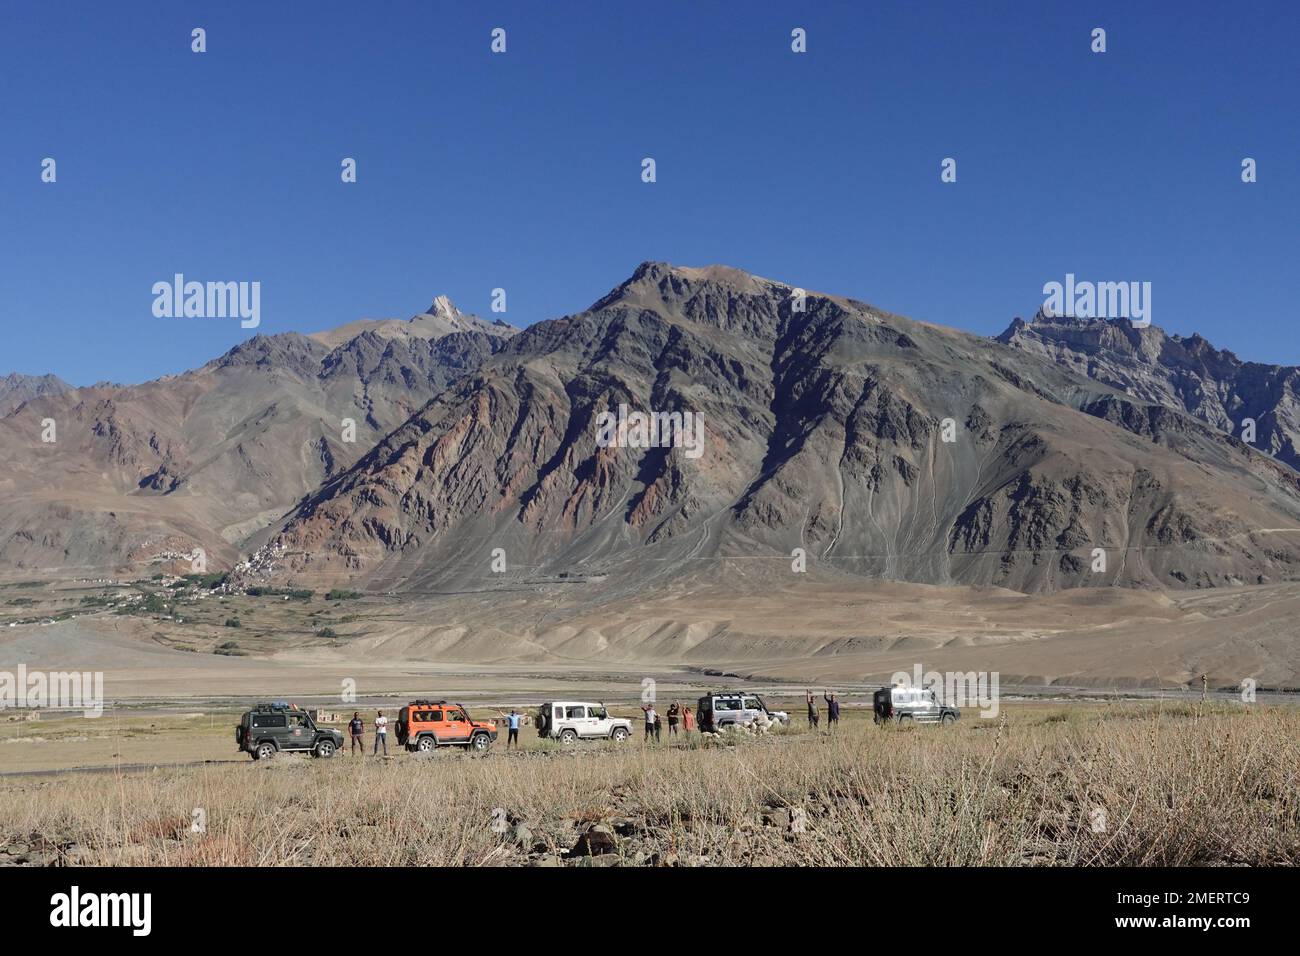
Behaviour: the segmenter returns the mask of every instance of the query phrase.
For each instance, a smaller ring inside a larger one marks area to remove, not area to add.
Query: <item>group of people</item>
[[[839,721],[840,713],[840,705],[837,694],[824,692],[823,698],[827,708],[827,719],[828,731],[833,731]],[[820,724],[820,715],[814,695],[810,690],[806,690],[807,710],[807,717],[810,729],[818,729]]]
[[[365,723],[358,712],[354,712],[353,718],[348,722],[348,728],[351,741],[351,753],[355,754],[359,749],[363,756],[365,752],[364,741]],[[388,755],[387,734],[388,720],[381,711],[377,711],[374,721],[374,749],[371,755],[377,755],[381,746],[386,757]]]
[[[689,706],[684,706],[674,699],[666,711],[669,739],[679,734],[679,727],[687,736],[696,729],[696,719]],[[652,703],[641,705],[644,716],[644,740],[661,742],[663,723],[662,717]],[[365,722],[357,711],[347,725],[351,741],[351,753],[365,753],[364,738]],[[388,720],[381,711],[377,711],[374,721],[374,744],[372,755],[377,755],[382,747],[384,755],[388,756],[387,732]],[[828,730],[834,730],[840,719],[840,704],[837,694],[825,691],[822,696],[826,705]],[[508,715],[503,715],[507,724],[507,749],[517,747],[521,715],[513,708]],[[816,700],[810,689],[806,693],[808,723],[812,730],[820,727],[820,714]]]
[[[687,737],[696,727],[696,719],[689,706],[683,706],[674,699],[667,711],[668,730],[670,739],[679,733],[679,723]],[[644,740],[660,741],[662,734],[662,718],[652,703],[641,706],[645,717],[645,727]]]

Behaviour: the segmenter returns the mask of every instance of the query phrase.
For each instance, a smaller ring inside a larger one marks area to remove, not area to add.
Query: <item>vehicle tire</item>
[[[576,743],[578,739],[578,736],[576,731],[572,729],[566,729],[560,733],[560,742],[566,745],[572,745]]]
[[[430,754],[435,751],[437,745],[433,737],[427,735],[419,738],[415,745],[415,750],[420,753]]]
[[[628,729],[621,727],[617,727],[612,731],[611,738],[616,742],[621,743],[627,740],[630,735]]]
[[[490,749],[491,743],[491,739],[488,734],[480,733],[472,736],[470,741],[469,748],[472,752],[481,753],[485,753]]]
[[[947,727],[952,725],[955,721],[955,717],[950,714],[944,714],[940,719],[941,726]]]
[[[265,742],[258,745],[253,751],[254,759],[270,759],[276,755],[277,750],[274,744]]]
[[[318,758],[329,758],[333,756],[336,748],[332,740],[320,740],[317,744],[313,751],[313,755]]]

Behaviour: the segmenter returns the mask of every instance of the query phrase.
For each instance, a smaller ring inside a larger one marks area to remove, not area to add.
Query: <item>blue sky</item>
[[[1296,3],[771,2],[342,3],[2,2],[0,17],[0,307],[4,325],[0,370],[133,382],[199,365],[252,334],[232,319],[155,319],[151,285],[172,278],[260,281],[263,333],[316,330],[365,317],[411,316],[439,294],[488,317],[492,288],[507,289],[507,321],[520,326],[584,309],[647,258],[694,266],[717,262],[987,335],[1038,307],[1044,282],[1065,278],[1151,281],[1153,322],[1177,333],[1197,332],[1249,359],[1300,365],[1300,318],[1294,311],[1300,201]],[[340,182],[341,158],[356,157],[359,182]],[[192,27],[207,29],[208,53],[190,52]],[[958,183],[940,183],[942,158],[957,159]],[[491,55],[489,32],[507,29],[507,53]],[[808,53],[790,52],[792,28],[807,29]],[[1241,183],[1240,161],[1257,159],[1259,182]],[[1107,29],[1107,53],[1090,52],[1090,30]],[[641,183],[640,161],[654,156],[659,181]],[[40,162],[55,157],[58,183],[40,182]]]

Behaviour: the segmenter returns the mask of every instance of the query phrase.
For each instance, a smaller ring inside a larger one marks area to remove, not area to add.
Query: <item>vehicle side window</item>
[[[603,719],[607,718],[607,712],[605,708],[589,708],[589,716],[599,719]]]
[[[744,709],[752,709],[756,710],[761,708],[760,707],[758,700],[754,698],[744,698]]]
[[[455,722],[467,722],[468,719],[464,712],[459,710],[447,711],[447,720]]]
[[[281,728],[287,726],[287,720],[285,715],[281,714],[259,714],[252,717],[252,726],[255,728]]]
[[[578,719],[586,716],[586,709],[581,706],[567,708],[567,717],[570,719]]]

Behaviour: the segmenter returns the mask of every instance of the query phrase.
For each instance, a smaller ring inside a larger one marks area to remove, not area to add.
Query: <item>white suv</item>
[[[567,744],[581,739],[606,738],[621,742],[627,740],[632,730],[631,720],[610,717],[604,704],[572,701],[558,701],[541,704],[537,716],[537,725],[539,737],[557,739]]]
[[[760,696],[753,693],[722,692],[709,694],[698,699],[698,713],[701,730],[716,732],[740,725],[752,723],[764,715],[769,719],[781,725],[789,725],[789,716],[787,712],[770,710]]]

